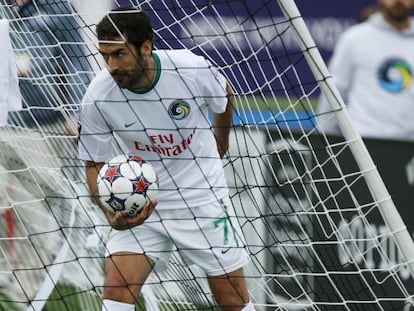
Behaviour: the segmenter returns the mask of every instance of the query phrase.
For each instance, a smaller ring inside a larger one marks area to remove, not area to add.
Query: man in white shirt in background
[[[350,28],[342,35],[335,48],[329,67],[334,82],[344,100],[352,120],[359,134],[363,137],[402,140],[414,140],[414,94],[413,83],[414,61],[414,25],[410,16],[414,8],[414,0],[378,0],[379,11],[373,14],[365,21]],[[331,113],[326,113],[333,110],[322,95],[318,108],[318,116],[319,126],[327,133],[339,134],[339,130],[335,119]]]

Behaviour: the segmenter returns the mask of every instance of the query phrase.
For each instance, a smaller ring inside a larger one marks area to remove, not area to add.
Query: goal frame
[[[137,7],[154,8],[154,46],[159,49],[186,48],[202,55],[221,71],[234,90],[234,121],[230,131],[230,147],[222,161],[232,203],[236,211],[235,221],[240,223],[252,261],[243,268],[255,310],[321,310],[332,306],[352,311],[353,304],[362,302],[384,310],[384,305],[403,304],[405,310],[414,307],[414,299],[410,285],[414,278],[414,242],[382,179],[365,143],[354,127],[343,100],[315,43],[295,0],[258,1],[258,7],[267,12],[250,11],[250,1],[193,1],[185,8],[180,1],[129,0]],[[111,227],[91,196],[85,177],[83,163],[71,162],[65,168],[57,167],[48,173],[36,174],[40,161],[17,170],[0,168],[0,176],[13,176],[7,183],[7,202],[0,196],[0,211],[16,212],[12,225],[19,229],[17,235],[0,236],[0,242],[19,245],[20,267],[9,261],[9,267],[0,269],[0,284],[0,309],[10,301],[28,310],[39,310],[78,300],[79,309],[100,309],[102,300],[105,248]],[[173,252],[168,271],[152,272],[144,285],[138,302],[151,311],[206,308],[214,310],[215,302],[204,271],[195,265],[188,265],[178,252]],[[110,8],[110,0],[68,0],[76,8],[70,15],[77,19],[84,41],[70,43],[88,48],[85,57],[91,65],[90,73],[97,74],[105,65],[97,49],[98,41],[92,28]],[[331,137],[315,124],[314,98],[321,90],[331,105],[331,116],[337,117],[343,137]],[[78,161],[73,133],[67,134],[62,127],[57,134],[40,131],[33,139],[21,131],[22,138],[58,146],[57,141],[67,141],[62,150],[71,146]],[[16,283],[16,295],[2,296],[2,285],[11,279]],[[38,250],[48,241],[46,236],[56,237],[62,233],[54,250]],[[51,228],[45,226],[35,230],[30,226],[50,217],[57,223]],[[313,75],[307,82],[301,75],[302,66],[308,66]],[[368,227],[362,236],[352,230],[355,223]],[[0,244],[0,263],[8,259],[7,249]],[[112,146],[114,155],[122,154],[120,143],[115,139]],[[32,263],[42,257],[44,252],[51,256],[37,265]],[[22,241],[29,243],[33,239],[33,250],[26,250]],[[64,206],[62,214],[56,212],[60,198]],[[61,188],[59,192],[42,192],[46,188]],[[37,207],[43,207],[39,216],[31,217]],[[365,192],[360,198],[357,187],[362,184]],[[40,188],[38,196],[32,196],[31,188]],[[24,293],[25,283],[30,283],[30,291]],[[28,144],[26,153],[30,156],[33,150]],[[63,185],[67,178],[71,192]],[[17,176],[27,176],[23,184]],[[90,12],[92,7],[102,5],[98,10]],[[393,284],[382,291],[382,284]],[[241,13],[232,7],[247,9]],[[41,158],[48,152],[40,149]],[[49,152],[52,159],[60,155]],[[281,50],[272,49],[280,43]],[[70,106],[71,113],[79,107]],[[24,35],[32,36],[29,30]],[[28,273],[25,279],[19,276]],[[66,108],[58,105],[57,110]]]
[[[295,34],[299,45],[306,58],[308,63],[315,78],[319,83],[321,89],[335,114],[338,121],[338,125],[345,139],[351,142],[350,148],[361,171],[363,172],[372,195],[376,200],[385,223],[389,226],[400,250],[408,263],[411,275],[414,279],[414,242],[409,233],[382,179],[361,137],[356,130],[347,111],[343,100],[333,81],[328,69],[294,1],[295,0],[278,0],[281,9],[286,18],[290,23]]]

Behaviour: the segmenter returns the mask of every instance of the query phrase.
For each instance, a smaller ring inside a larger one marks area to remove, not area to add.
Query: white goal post
[[[19,79],[22,89],[30,84],[34,91],[23,93],[25,118],[18,112],[9,114],[12,123],[0,129],[0,310],[20,311],[81,310],[102,310],[103,266],[105,245],[110,227],[90,196],[84,174],[84,163],[77,159],[76,133],[70,127],[79,108],[82,95],[91,79],[104,65],[97,49],[95,25],[111,8],[127,3],[147,11],[154,21],[154,49],[186,48],[205,57],[224,74],[233,88],[235,109],[229,149],[223,161],[232,201],[252,259],[245,271],[253,304],[257,310],[414,310],[414,245],[412,237],[397,209],[363,141],[354,128],[332,79],[294,0],[223,1],[191,0],[66,0],[46,1],[34,0],[31,14],[14,6],[14,1],[0,0],[0,17],[9,19],[12,47],[20,73]],[[151,274],[136,305],[137,309],[157,310],[212,309],[216,307],[204,273],[195,264],[188,267],[178,253],[174,253],[167,272]],[[338,119],[342,135],[334,136],[325,134],[317,122],[316,99],[322,91],[333,108],[325,115]],[[121,151],[114,140],[114,155]],[[54,116],[59,115],[59,122],[49,122]],[[312,78],[305,78],[304,72],[312,72]],[[63,4],[71,4],[61,12]]]
[[[296,34],[300,45],[316,79],[318,80],[322,91],[331,105],[339,124],[340,129],[343,134],[345,139],[350,142],[350,148],[361,171],[366,172],[364,175],[374,198],[378,202],[378,206],[383,216],[384,220],[394,234],[396,241],[408,264],[413,278],[414,276],[414,242],[397,210],[389,196],[389,194],[377,170],[373,169],[375,166],[361,138],[352,125],[352,121],[347,112],[344,103],[331,78],[328,70],[314,43],[310,34],[302,18],[296,18],[301,16],[299,11],[291,0],[279,0],[282,9],[286,17],[291,23],[293,30]]]

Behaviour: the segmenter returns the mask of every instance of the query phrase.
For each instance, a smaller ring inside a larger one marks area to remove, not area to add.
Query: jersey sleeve
[[[103,162],[109,159],[111,155],[111,146],[112,132],[104,118],[103,109],[104,102],[98,102],[91,96],[91,92],[87,92],[82,101],[82,108],[79,116],[80,124],[79,155],[79,159],[97,162]]]
[[[334,50],[329,66],[330,73],[332,74],[332,79],[345,102],[347,101],[349,88],[350,88],[353,81],[354,67],[354,57],[353,48],[355,44],[351,33],[345,33],[339,40]]]
[[[348,31],[340,38],[334,49],[332,57],[329,63],[329,70],[332,76],[332,80],[337,88],[340,94],[346,103],[348,99],[348,93],[353,80],[354,62],[354,56],[353,49],[354,43],[352,38],[352,34]],[[325,96],[321,93],[319,100],[317,111],[318,111],[318,124],[325,133],[332,134],[336,134],[340,133],[337,118],[332,115],[327,113],[333,110],[330,105]]]
[[[218,113],[222,113],[226,110],[227,100],[226,87],[227,81],[225,77],[221,74],[217,68],[212,65],[209,61],[203,58],[203,60],[200,65],[199,72],[196,77],[198,85],[202,86],[202,94],[204,97],[206,105],[208,105],[212,111]]]

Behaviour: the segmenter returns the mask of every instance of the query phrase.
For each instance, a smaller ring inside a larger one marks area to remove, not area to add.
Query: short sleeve
[[[105,121],[103,108],[104,106],[104,102],[98,102],[93,99],[87,91],[82,103],[82,108],[79,116],[81,129],[80,128],[79,151],[79,158],[83,160],[88,160],[96,162],[103,162],[109,159],[111,155],[111,148],[112,132],[106,121]]]
[[[227,102],[227,98],[226,87],[227,81],[223,74],[207,60],[206,61],[203,57],[201,62],[199,72],[196,79],[198,84],[201,85],[202,95],[204,96],[205,102],[210,108],[213,111],[217,113],[223,113],[226,109]]]

